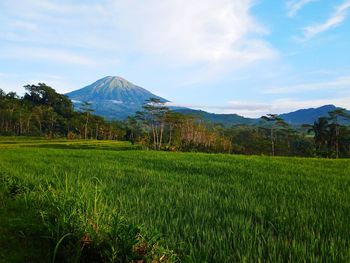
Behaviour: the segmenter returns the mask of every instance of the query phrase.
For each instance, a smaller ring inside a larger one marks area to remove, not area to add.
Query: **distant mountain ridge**
[[[333,105],[326,105],[316,108],[301,109],[293,112],[281,114],[279,116],[284,119],[287,123],[296,125],[305,124],[311,124],[320,117],[329,115],[327,113],[334,110],[338,108],[337,107]]]
[[[80,104],[85,101],[91,103],[92,107],[95,111],[95,114],[102,116],[108,119],[123,120],[141,110],[145,101],[151,98],[157,98],[164,103],[169,101],[152,93],[147,90],[128,81],[123,78],[114,76],[107,76],[85,87],[66,94],[73,102],[76,109],[79,109]],[[256,125],[262,122],[260,118],[248,118],[235,114],[219,114],[209,113],[205,111],[178,107],[169,107],[173,110],[184,114],[197,116],[207,121],[215,123],[220,123],[226,126],[239,125]],[[336,109],[337,107],[333,105],[327,105],[317,108],[302,109],[292,112],[278,115],[291,125],[311,124],[320,117],[327,116],[329,111]]]
[[[187,108],[183,108],[181,109],[177,109],[174,111],[187,115],[191,115],[199,117],[207,121],[214,123],[223,124],[224,126],[241,125],[254,125],[259,123],[261,119],[248,118],[241,116],[237,114],[219,114],[211,113],[201,110],[196,110]]]

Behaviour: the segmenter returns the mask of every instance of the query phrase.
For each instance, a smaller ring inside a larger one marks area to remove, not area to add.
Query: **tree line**
[[[276,114],[270,114],[262,116],[260,125],[236,125],[228,128],[221,125],[207,122],[195,116],[185,115],[172,111],[162,102],[158,99],[152,98],[146,101],[142,109],[125,121],[109,121],[95,114],[89,102],[82,102],[78,110],[74,110],[73,103],[64,95],[59,94],[52,88],[42,83],[25,86],[26,94],[20,98],[15,92],[6,93],[0,89],[0,135],[44,136],[48,138],[63,137],[70,139],[127,140],[155,150],[182,151],[267,155],[340,158],[350,157],[350,129],[349,125],[350,115],[343,109],[337,109],[315,121],[313,125],[304,125],[300,127],[292,127]]]
[[[89,103],[83,103],[78,111],[74,111],[73,104],[65,95],[59,94],[51,87],[39,82],[39,85],[25,85],[26,94],[20,98],[15,92],[6,93],[0,89],[0,135],[14,136],[40,136],[49,138],[66,137],[69,139],[123,139],[124,133],[124,129],[122,124],[116,121],[110,122],[99,116],[94,115]]]
[[[294,156],[339,158],[340,157],[350,157],[350,128],[347,124],[350,118],[345,109],[339,109],[329,112],[328,116],[319,118],[313,125],[304,125],[300,127],[292,127],[276,114],[270,114],[261,117],[262,122],[258,125],[237,125],[227,128],[219,124],[208,123],[197,117],[189,115],[184,115],[170,110],[159,99],[150,99],[145,104],[142,111],[136,113],[135,117],[129,117],[127,125],[127,140],[142,143],[156,150],[193,151],[216,152],[243,154]]]

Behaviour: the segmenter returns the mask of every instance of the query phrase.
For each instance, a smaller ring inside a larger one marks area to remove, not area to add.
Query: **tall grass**
[[[29,178],[16,175],[10,176],[2,171],[0,179],[0,192],[3,197],[4,204],[18,200],[22,201],[21,208],[28,211],[36,211],[41,220],[42,227],[41,234],[45,232],[45,236],[37,236],[51,243],[51,262],[131,262],[136,259],[142,262],[177,262],[176,255],[170,250],[160,245],[160,237],[149,233],[140,225],[130,223],[128,219],[122,215],[105,199],[100,186],[101,182],[95,177],[91,178],[92,183],[88,184],[82,180],[79,174],[73,178],[65,174],[65,178],[58,178],[54,173],[54,178],[47,178],[35,182]],[[18,224],[20,232],[22,226]]]
[[[9,180],[22,180],[25,189],[13,189],[41,209],[42,219],[50,233],[49,238],[57,248],[56,262],[67,256],[62,251],[83,259],[82,246],[87,259],[92,257],[103,247],[105,252],[96,254],[106,260],[130,260],[136,256],[129,253],[141,253],[145,244],[149,244],[150,257],[172,259],[174,255],[168,248],[174,249],[182,262],[350,262],[350,162],[346,160],[336,160],[234,156],[213,154],[170,153],[147,151],[118,151],[40,148],[18,148],[14,147],[0,153],[0,173]],[[112,239],[122,233],[120,241]],[[96,244],[97,249],[88,249]],[[112,249],[110,244],[117,244]]]

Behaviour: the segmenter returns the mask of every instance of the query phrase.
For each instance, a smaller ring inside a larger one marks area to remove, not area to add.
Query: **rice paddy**
[[[0,143],[0,262],[94,262],[102,259],[111,262],[130,262],[136,257],[127,251],[140,251],[140,243],[152,244],[152,255],[138,252],[137,257],[142,257],[144,261],[215,262],[350,262],[350,160],[337,160],[225,155],[221,154],[179,153],[148,151],[125,142],[45,140],[3,138]],[[77,252],[71,247],[79,242],[81,251]],[[98,259],[92,247],[98,245]],[[113,249],[120,249],[112,253],[110,247],[113,239]],[[120,236],[119,240],[114,241],[113,236]],[[22,251],[15,244],[23,246]]]

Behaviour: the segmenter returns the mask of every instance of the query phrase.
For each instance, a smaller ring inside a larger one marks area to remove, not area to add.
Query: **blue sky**
[[[81,88],[105,76],[122,76],[130,81],[172,101],[173,104],[192,107],[220,113],[235,113],[253,117],[268,113],[279,113],[327,104],[350,108],[350,0],[170,0],[91,0],[87,1],[47,0],[0,0],[0,88],[6,91],[15,91],[23,95],[23,85],[44,82],[62,93]]]

